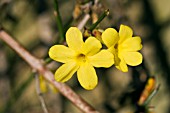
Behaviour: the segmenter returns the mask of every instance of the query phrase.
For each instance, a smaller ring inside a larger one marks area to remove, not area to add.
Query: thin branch
[[[98,111],[97,111],[84,100],[78,95],[68,86],[66,84],[55,81],[53,73],[46,68],[43,64],[40,59],[37,58],[32,55],[25,49],[6,32],[4,30],[0,29],[0,39],[1,39],[14,50],[18,53],[18,55],[22,57],[33,69],[39,72],[39,74],[43,75],[43,77],[57,88],[61,93],[61,94],[67,98],[76,106],[83,112],[88,113],[98,113]]]
[[[107,16],[109,15],[109,9],[108,9],[104,11],[102,15],[101,15],[97,21],[98,22],[96,22],[88,29],[91,31],[96,28],[99,23]]]
[[[38,77],[40,76],[36,73],[35,76],[35,82],[36,80],[35,86],[37,94],[41,103],[42,108],[44,112],[45,113],[49,113],[46,106],[44,99],[40,90],[40,82]]]
[[[88,14],[86,14],[82,20],[81,22],[80,20],[80,22],[77,27],[78,27],[78,29],[82,30],[85,25],[90,18],[90,15]]]
[[[64,30],[61,17],[59,10],[58,0],[54,0],[54,4],[55,12],[54,13],[56,17],[56,21],[59,32],[60,38],[59,42],[60,44],[63,40],[64,42]]]

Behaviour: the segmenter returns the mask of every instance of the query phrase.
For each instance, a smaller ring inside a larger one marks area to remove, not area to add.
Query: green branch
[[[96,22],[88,29],[91,31],[96,28],[99,23],[107,16],[109,15],[109,9],[108,9],[104,11],[102,15],[101,15],[97,21],[98,22]]]
[[[56,0],[54,0],[54,3],[55,13],[57,25],[59,32],[60,37],[59,42],[61,43],[64,39],[64,29],[63,28],[61,16],[59,10],[58,1]]]

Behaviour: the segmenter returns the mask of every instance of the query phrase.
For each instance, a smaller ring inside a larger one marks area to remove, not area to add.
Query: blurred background
[[[105,9],[109,9],[110,14],[101,22],[98,28],[105,29],[109,27],[113,27],[119,29],[120,24],[130,25],[134,32],[134,36],[141,36],[143,47],[141,51],[143,55],[144,59],[143,63],[136,67],[129,67],[129,73],[124,73],[116,69],[114,66],[108,69],[101,68],[96,70],[99,78],[99,84],[94,90],[90,91],[84,90],[77,81],[76,75],[69,81],[66,83],[77,93],[95,108],[102,113],[133,113],[138,112],[138,108],[136,104],[146,84],[147,79],[151,76],[156,77],[156,85],[160,84],[160,88],[157,94],[153,98],[148,106],[154,107],[147,113],[170,113],[170,13],[169,0],[98,0],[98,3],[94,5],[93,0],[58,0],[59,8],[64,28],[64,32],[71,26],[77,26],[88,12],[92,16],[84,27],[88,27],[102,14]],[[54,1],[50,0],[0,0],[0,24],[28,50],[34,55],[39,58],[44,59],[48,57],[48,49],[60,38],[56,21],[56,18],[54,14]],[[35,88],[35,84],[34,75],[32,75],[32,70],[24,60],[23,60],[0,39],[0,113],[43,113]],[[59,93],[54,93],[50,90],[43,94],[47,107],[50,113],[82,113],[74,105]],[[52,62],[47,65],[54,72],[60,64],[56,62]],[[91,1],[93,7],[90,9],[81,10]]]

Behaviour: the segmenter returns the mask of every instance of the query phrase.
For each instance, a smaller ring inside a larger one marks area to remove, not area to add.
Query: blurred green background
[[[99,77],[99,84],[93,91],[87,91],[82,88],[77,81],[76,75],[66,83],[72,88],[88,102],[102,113],[131,113],[135,112],[137,99],[145,86],[146,80],[149,76],[155,76],[157,84],[161,84],[160,90],[150,103],[151,106],[154,106],[153,113],[170,113],[170,13],[169,0],[99,0],[98,7],[93,9],[91,14],[93,14],[100,16],[104,9],[109,9],[110,13],[100,24],[97,28],[104,29],[110,27],[114,27],[119,30],[120,24],[130,25],[134,31],[134,35],[140,36],[142,39],[143,47],[141,51],[144,57],[143,65],[135,67],[129,67],[129,73],[124,73],[116,69],[114,66],[109,69],[96,69]],[[28,50],[37,57],[43,59],[47,57],[48,49],[59,39],[59,34],[54,13],[54,2],[49,0],[0,0],[0,24]],[[0,113],[43,113],[42,109],[36,93],[34,76],[32,74],[32,69],[11,49],[0,39]],[[74,7],[82,5],[88,0],[58,0],[60,13],[61,13],[62,21],[64,26],[64,30],[67,30],[69,26],[77,26],[85,14],[85,11],[76,12]],[[50,91],[43,95],[48,109],[50,113],[80,113],[80,111],[64,97],[59,93],[53,93]],[[60,64],[52,61],[48,66],[54,72]],[[88,22],[85,26],[89,27],[94,18],[90,18]]]

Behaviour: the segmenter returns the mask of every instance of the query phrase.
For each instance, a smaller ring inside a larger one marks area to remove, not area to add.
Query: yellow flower
[[[102,47],[101,43],[95,37],[91,37],[87,38],[85,42],[83,40],[82,34],[79,29],[75,27],[70,27],[66,33],[66,41],[68,45],[68,47],[61,45],[55,45],[50,48],[49,53],[50,58],[59,62],[65,63],[55,72],[55,79],[60,82],[65,82],[69,80],[77,70],[77,76],[78,80],[83,88],[84,88],[88,90],[94,89],[98,82],[98,79],[94,67],[110,67],[114,62],[112,53],[111,53],[107,50],[100,50]]]
[[[134,66],[136,66],[142,63],[142,58],[143,60],[141,53],[137,52],[142,48],[141,42],[141,38],[137,36],[133,37],[132,38],[133,33],[132,29],[129,27],[121,24],[119,33],[114,29],[113,28],[109,28],[105,30],[102,34],[102,39],[104,43],[107,47],[110,52],[114,55],[115,65],[118,69],[124,72],[127,72],[128,70],[128,69],[127,65]]]
[[[48,88],[52,90],[52,92],[56,93],[57,91],[57,90],[52,84],[47,82],[43,77],[42,75],[39,75],[39,78],[40,90],[42,93],[46,93]]]

